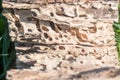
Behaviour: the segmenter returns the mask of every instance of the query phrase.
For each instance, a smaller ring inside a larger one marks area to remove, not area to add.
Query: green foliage
[[[118,52],[118,59],[120,63],[120,3],[118,6],[118,10],[119,14],[118,12],[119,16],[118,22],[114,22],[113,24],[113,28],[115,33],[116,44]]]
[[[115,34],[116,44],[118,52],[118,58],[120,62],[120,22],[114,22],[113,27]]]
[[[0,34],[3,34],[5,31],[5,26],[7,26],[7,20],[4,16],[3,17],[1,13],[0,15]]]
[[[9,34],[8,23],[6,17],[5,18],[2,14],[2,0],[0,0],[0,80],[5,80],[6,73],[8,69],[10,69],[12,63],[15,62],[14,60],[16,56],[15,53],[15,49],[14,42],[12,42],[10,37]]]

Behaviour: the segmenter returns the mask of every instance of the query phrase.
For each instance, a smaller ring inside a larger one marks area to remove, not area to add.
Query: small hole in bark
[[[35,16],[36,18],[37,14],[35,12],[31,12],[32,16]]]
[[[49,37],[47,33],[44,33],[45,38],[48,38]]]
[[[57,49],[53,46],[51,46],[50,49],[55,50]]]
[[[72,70],[75,68],[71,67],[69,68]]]
[[[47,27],[43,26],[42,25],[42,30],[46,31],[50,31],[49,30]]]
[[[55,37],[56,40],[58,40],[58,37]]]
[[[29,32],[32,32],[32,29],[28,29]]]
[[[54,15],[51,11],[50,15],[53,17],[54,17]]]
[[[41,32],[41,29],[39,29],[37,30]]]
[[[80,61],[81,64],[83,64],[83,61]]]
[[[67,60],[72,63],[73,62],[76,60],[72,57],[69,57]]]
[[[68,50],[68,54],[71,54],[70,50],[69,52]]]
[[[82,52],[85,52],[84,48],[83,50],[82,48]]]
[[[68,35],[64,35],[65,39],[67,36]]]
[[[61,50],[65,50],[65,47],[63,46],[59,46],[60,51]]]
[[[13,32],[16,32],[16,29],[12,29]]]
[[[51,41],[54,39],[50,38],[48,39]]]

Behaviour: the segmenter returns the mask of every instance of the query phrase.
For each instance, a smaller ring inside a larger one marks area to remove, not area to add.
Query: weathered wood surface
[[[30,74],[27,75],[35,74],[37,74],[33,72],[32,74],[32,71],[36,70],[40,70],[39,74],[40,74],[39,76],[43,76],[42,80],[57,80],[61,79],[64,80],[68,80],[70,79],[64,77],[65,73],[68,78],[69,76],[73,74],[77,74],[79,72],[85,71],[92,68],[93,69],[106,67],[115,67],[113,71],[115,70],[116,71],[116,66],[118,65],[117,54],[117,50],[115,44],[114,32],[112,26],[113,21],[117,20],[118,15],[117,6],[118,3],[117,0],[82,0],[71,0],[74,1],[68,0],[59,0],[62,2],[58,2],[58,0],[37,0],[36,1],[32,0],[27,0],[22,3],[21,4],[22,0],[15,2],[14,1],[10,2],[5,0],[3,5],[5,9],[4,11],[4,15],[9,19],[11,32],[11,36],[16,38],[16,49],[18,53],[17,66],[18,70],[8,71],[8,80],[26,80],[26,77],[18,78],[24,75],[20,74],[22,73],[26,74],[26,70],[24,70],[20,71],[19,69],[25,69],[30,70]],[[106,78],[106,80],[107,80],[108,75],[110,78],[111,74],[108,69],[108,71],[102,72],[108,74]],[[36,75],[35,79],[40,80],[37,75]],[[51,76],[57,77],[54,79],[52,78],[48,78]],[[52,71],[56,73],[56,75],[52,75]],[[41,1],[46,1],[46,3],[42,4],[44,3]],[[35,76],[32,76],[29,80],[30,80]],[[42,70],[42,74],[46,72],[44,75],[41,75]],[[49,76],[45,78],[44,76],[45,75]],[[19,74],[15,76],[16,72],[17,73]],[[117,72],[113,72],[113,74],[117,73]],[[85,78],[79,78],[80,80]],[[91,75],[86,74],[90,77]],[[93,71],[93,75],[95,74]],[[61,74],[61,78],[59,77]],[[110,69],[111,72],[111,68]]]

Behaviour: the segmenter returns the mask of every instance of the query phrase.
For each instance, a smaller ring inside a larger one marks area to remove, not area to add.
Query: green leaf
[[[120,29],[120,23],[114,22],[113,25],[114,28],[116,28]]]

